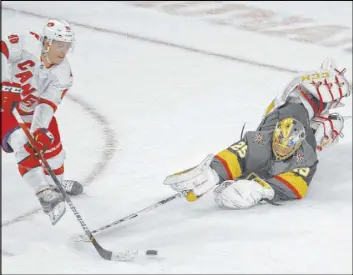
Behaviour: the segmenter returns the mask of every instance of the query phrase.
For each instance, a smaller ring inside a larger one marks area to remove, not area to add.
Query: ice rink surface
[[[57,115],[67,159],[65,166],[67,179],[75,179],[86,184],[85,195],[72,199],[89,227],[94,229],[145,207],[173,194],[172,190],[161,184],[167,175],[198,164],[210,153],[217,153],[239,139],[242,126],[246,121],[246,130],[254,130],[272,99],[297,72],[318,68],[326,56],[333,57],[341,68],[347,67],[348,79],[352,80],[352,54],[341,47],[326,47],[214,24],[192,17],[173,16],[156,9],[149,9],[122,2],[51,2],[39,2],[25,3],[2,1],[2,33],[24,32],[28,30],[40,32],[48,16],[65,19],[72,23],[77,42],[74,50],[69,57],[74,77],[74,86],[57,111]],[[97,240],[107,249],[116,250],[135,248],[141,250],[158,249],[158,257],[147,257],[141,254],[131,262],[110,262],[102,260],[90,244],[73,242],[72,238],[83,232],[69,208],[63,219],[54,228],[39,208],[39,203],[29,187],[19,177],[13,155],[2,154],[2,273],[190,273],[269,273],[274,274],[305,273],[352,273],[352,130],[351,121],[345,125],[344,137],[339,144],[319,155],[320,164],[305,200],[290,202],[281,207],[265,205],[242,211],[228,211],[216,208],[211,193],[195,203],[178,200],[98,236]],[[271,2],[254,1],[248,5],[272,10],[283,15],[314,17],[316,24],[341,24],[351,29],[352,2],[334,4],[336,11],[327,16],[327,10],[333,8],[332,3],[321,3],[322,7],[313,13],[309,11],[311,2],[303,13],[302,6],[291,3],[286,6]],[[339,111],[344,115],[352,115],[352,104],[350,98],[342,102],[347,105]]]

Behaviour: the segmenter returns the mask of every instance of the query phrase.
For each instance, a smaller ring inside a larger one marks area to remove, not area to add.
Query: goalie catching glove
[[[200,197],[218,185],[213,191],[214,199],[217,205],[228,208],[237,209],[248,208],[258,203],[262,200],[273,200],[275,193],[271,186],[264,181],[260,180],[248,180],[244,179],[234,180],[228,180],[221,182],[220,178],[216,171],[210,167],[214,157],[211,153],[197,166],[177,173],[169,176],[165,179],[164,184],[169,186],[176,191],[182,193],[188,201],[195,201]]]
[[[168,185],[176,191],[181,193],[185,196],[188,201],[194,201],[207,192],[212,189],[215,185],[219,183],[220,179],[218,175],[215,170],[210,167],[212,161],[214,156],[210,154],[197,166],[174,174],[169,176],[164,180],[163,184]]]

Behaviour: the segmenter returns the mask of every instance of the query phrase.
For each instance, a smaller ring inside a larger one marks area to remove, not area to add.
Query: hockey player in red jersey
[[[63,181],[65,153],[62,143],[57,121],[55,117],[56,110],[72,86],[73,77],[67,57],[69,50],[73,48],[75,42],[74,33],[67,22],[58,20],[49,20],[44,27],[41,34],[30,32],[21,35],[16,34],[7,35],[1,42],[1,63],[2,67],[1,82],[1,147],[5,152],[14,154],[18,166],[18,170],[24,181],[28,183],[38,198],[44,212],[49,215],[52,224],[56,224],[66,211],[64,197],[56,187],[48,172],[42,165],[38,157],[12,113],[13,108],[17,109],[36,141],[35,147],[43,152],[45,158],[68,194],[75,195],[82,193],[83,189],[82,185],[75,181]]]
[[[317,169],[319,161],[317,153],[322,150],[337,143],[342,135],[344,124],[344,118],[333,110],[344,105],[340,100],[351,95],[351,87],[344,75],[345,70],[340,70],[333,66],[331,61],[327,59],[323,62],[320,69],[300,74],[276,97],[268,108],[256,131],[247,131],[241,139],[215,155],[211,154],[197,166],[171,175],[165,179],[164,184],[185,195],[187,201],[195,201],[200,197],[212,190],[216,204],[222,207],[234,209],[241,209],[248,208],[263,202],[276,204],[281,201],[304,198]]]

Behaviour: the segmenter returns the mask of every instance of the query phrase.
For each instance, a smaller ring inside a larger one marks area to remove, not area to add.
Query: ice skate
[[[63,180],[62,183],[62,185],[66,193],[71,196],[76,196],[82,194],[83,190],[83,185],[80,183],[74,180]]]
[[[46,213],[49,217],[51,221],[52,225],[55,225],[61,218],[65,213],[66,209],[65,200],[63,195],[57,190],[52,187],[48,187],[44,189],[43,189],[36,194],[42,206],[44,213]]]
[[[65,191],[67,195],[71,196],[75,196],[79,195],[83,193],[83,185],[77,181],[73,180],[63,180],[61,183],[61,185]],[[48,182],[55,190],[59,191],[59,189],[55,183],[51,180],[48,180]]]

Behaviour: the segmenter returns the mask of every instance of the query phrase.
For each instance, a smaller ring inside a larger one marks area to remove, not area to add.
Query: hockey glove
[[[54,141],[54,137],[50,131],[44,128],[40,128],[33,132],[33,136],[35,141],[34,147],[38,150],[39,150],[44,153],[44,152],[50,148]],[[26,151],[32,155],[38,156],[31,144],[28,141],[28,143],[24,145]]]
[[[219,183],[219,177],[215,170],[213,170],[210,166],[214,156],[211,154],[197,166],[174,174],[169,176],[164,180],[163,184],[168,185],[176,191],[181,193],[185,196],[188,201],[194,201],[207,192],[212,189],[215,185]]]
[[[21,99],[20,97],[22,90],[21,85],[17,83],[11,82],[1,82],[1,112],[11,113],[13,109],[16,105]]]
[[[242,209],[251,207],[259,203],[262,199],[273,200],[275,193],[271,186],[264,181],[260,182],[262,183],[252,180],[241,179],[236,181],[232,180],[228,180],[223,182],[213,190],[214,199],[217,205],[228,208],[235,209]]]

